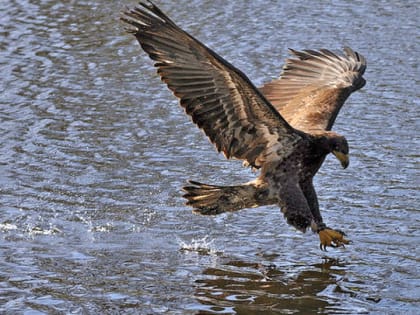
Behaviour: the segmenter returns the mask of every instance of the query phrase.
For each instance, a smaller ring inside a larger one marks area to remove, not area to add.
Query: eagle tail
[[[194,181],[189,181],[189,185],[182,188],[186,193],[182,196],[187,199],[186,204],[192,206],[195,213],[205,215],[214,215],[226,212],[230,212],[240,210],[244,208],[251,208],[274,203],[274,199],[271,203],[267,196],[269,191],[265,187],[252,182],[246,184],[234,186],[220,186],[204,184]]]

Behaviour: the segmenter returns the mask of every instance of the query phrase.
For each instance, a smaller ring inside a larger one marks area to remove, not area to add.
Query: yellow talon
[[[319,230],[320,245],[320,249],[326,251],[326,247],[328,246],[335,247],[340,247],[340,246],[344,247],[344,244],[348,244],[351,242],[343,237],[345,234],[341,231],[335,230],[328,228],[326,228],[320,231]]]

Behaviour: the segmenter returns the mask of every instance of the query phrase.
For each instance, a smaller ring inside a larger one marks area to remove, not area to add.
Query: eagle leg
[[[327,246],[330,246],[335,248],[338,247],[344,247],[344,244],[348,244],[351,242],[350,241],[344,238],[345,234],[345,233],[339,230],[335,230],[327,227],[324,228],[319,230],[318,232],[320,240],[320,249],[324,251],[326,251]]]

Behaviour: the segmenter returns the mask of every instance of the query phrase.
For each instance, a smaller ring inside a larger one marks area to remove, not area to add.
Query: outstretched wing
[[[156,63],[155,64],[162,79],[179,99],[181,105],[192,118],[193,122],[200,127],[215,145],[218,151],[222,151],[227,158],[233,157],[247,161],[249,165],[259,167],[266,161],[272,159],[282,159],[282,155],[287,155],[293,150],[294,144],[304,135],[290,126],[245,75],[204,45],[180,28],[172,21],[155,5],[150,2],[147,4],[141,3],[133,9],[124,11],[121,17],[123,21],[133,26],[127,30],[135,35],[141,46]]]
[[[366,68],[366,61],[364,57],[346,46],[343,56],[324,49],[318,51],[310,50],[297,51],[289,50],[295,58],[287,58],[280,78],[266,84],[259,89],[271,103],[293,127],[309,133],[314,130],[330,130],[341,107],[352,92],[362,88],[366,83],[362,76]]]

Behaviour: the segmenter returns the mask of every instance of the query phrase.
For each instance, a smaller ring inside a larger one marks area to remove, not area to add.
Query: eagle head
[[[349,163],[349,148],[348,143],[345,137],[342,136],[337,134],[334,134],[333,136],[329,138],[329,152],[333,153],[338,160],[339,160],[341,164],[344,169],[348,167]]]
[[[344,169],[348,167],[349,163],[349,148],[348,143],[344,136],[342,136],[334,132],[330,131],[324,131],[315,133],[314,134],[317,140],[317,142],[324,152],[330,153],[334,154],[336,158],[340,161],[341,164]]]

